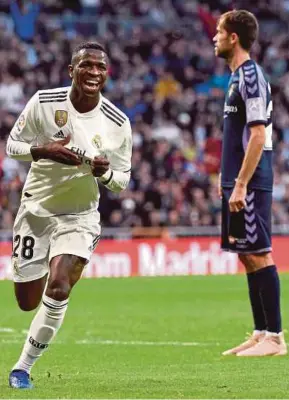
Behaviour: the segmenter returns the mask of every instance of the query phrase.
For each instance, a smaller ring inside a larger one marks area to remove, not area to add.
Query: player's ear
[[[70,64],[68,67],[68,72],[71,79],[73,78],[73,65]]]
[[[238,42],[239,38],[237,34],[236,33],[232,33],[231,36],[231,42],[232,44],[236,44]]]

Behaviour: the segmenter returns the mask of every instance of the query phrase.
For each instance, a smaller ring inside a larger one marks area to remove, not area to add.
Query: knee
[[[241,262],[245,268],[247,274],[248,273],[252,273],[256,271],[256,266],[254,261],[255,261],[252,255],[250,254],[239,254],[238,257]]]
[[[46,276],[33,281],[25,282],[14,282],[14,290],[18,305],[21,310],[26,311],[31,311],[37,308],[42,298],[43,291],[46,283]]]
[[[246,257],[246,255],[242,254],[238,254],[238,258],[241,263],[245,265]]]
[[[51,298],[55,300],[60,301],[66,300],[69,296],[71,289],[69,282],[62,280],[53,280],[48,283],[48,285],[46,291],[46,295]]]
[[[261,253],[257,254],[240,254],[238,255],[239,259],[245,267],[247,272],[250,273],[255,272],[265,267],[273,264],[273,261],[271,253]]]
[[[254,264],[254,259],[252,255],[250,254],[238,254],[238,257],[241,263],[246,267],[251,265]]]

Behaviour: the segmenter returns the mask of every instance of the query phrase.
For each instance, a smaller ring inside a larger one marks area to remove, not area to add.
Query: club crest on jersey
[[[92,140],[93,145],[98,149],[100,149],[102,147],[102,143],[100,135],[99,136],[98,134],[94,136]]]
[[[238,86],[238,84],[232,84],[229,89],[228,93],[228,97],[229,97],[233,94],[235,90]]]
[[[68,117],[68,112],[64,110],[56,110],[55,113],[55,122],[57,126],[61,128],[62,127],[67,123]]]

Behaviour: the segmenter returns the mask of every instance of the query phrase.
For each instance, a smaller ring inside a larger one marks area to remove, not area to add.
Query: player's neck
[[[245,62],[250,59],[250,57],[249,53],[241,49],[237,49],[239,50],[235,51],[231,58],[227,60],[229,68],[230,68],[232,72],[235,72],[237,68]]]
[[[97,97],[90,97],[84,96],[76,90],[75,91],[72,87],[70,94],[70,100],[74,108],[80,113],[84,113],[89,112],[95,108],[98,105],[100,97],[100,93],[98,93]]]

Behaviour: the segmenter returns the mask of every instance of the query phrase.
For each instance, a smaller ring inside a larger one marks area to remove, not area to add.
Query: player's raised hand
[[[236,182],[236,184],[229,200],[229,206],[230,212],[238,212],[245,208],[246,207],[246,203],[247,187]]]
[[[34,161],[38,161],[40,159],[48,159],[67,165],[74,165],[76,166],[82,163],[81,159],[75,154],[64,146],[68,144],[72,136],[68,135],[65,139],[59,140],[58,141],[41,146],[33,146],[31,149],[31,153]]]
[[[105,157],[100,156],[98,157],[94,157],[91,164],[92,174],[96,177],[100,177],[108,171],[110,163],[109,162]]]

